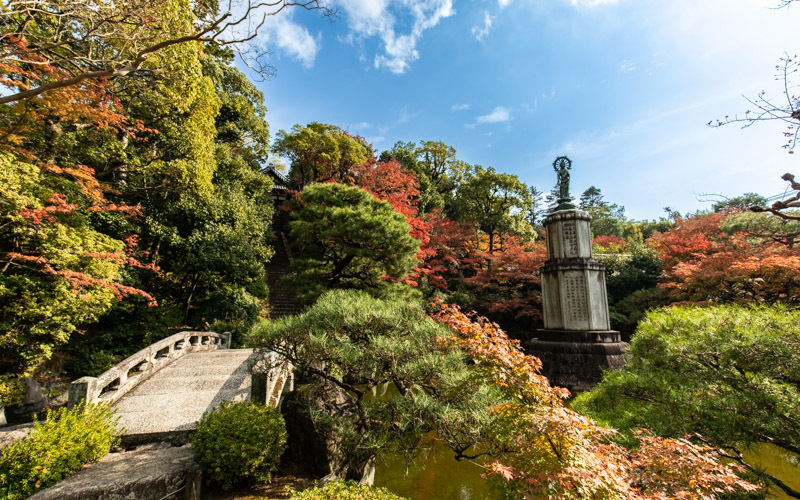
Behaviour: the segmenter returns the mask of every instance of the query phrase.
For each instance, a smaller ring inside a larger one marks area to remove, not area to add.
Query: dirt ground
[[[315,486],[317,479],[306,471],[292,465],[287,465],[277,472],[271,483],[265,485],[237,487],[228,491],[224,491],[204,485],[202,495],[203,500],[239,500],[262,499],[289,499],[289,489],[300,491]]]

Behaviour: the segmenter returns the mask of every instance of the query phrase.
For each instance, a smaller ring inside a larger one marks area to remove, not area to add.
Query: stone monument
[[[569,185],[571,162],[565,155],[556,159],[553,165],[558,177],[559,198],[557,207],[544,221],[547,239],[547,260],[541,269],[541,277],[544,314],[544,328],[537,331],[528,345],[530,353],[542,359],[544,373],[554,385],[565,387],[574,392],[588,390],[601,380],[601,368],[618,368],[624,364],[623,351],[628,345],[621,341],[620,333],[610,329],[604,266],[593,258],[590,228],[591,215],[575,207],[569,194]]]

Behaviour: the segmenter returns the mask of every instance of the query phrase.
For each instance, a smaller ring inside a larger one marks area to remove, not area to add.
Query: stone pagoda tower
[[[547,260],[541,269],[541,276],[544,313],[544,328],[537,331],[528,345],[530,353],[540,358],[543,364],[543,372],[553,384],[575,391],[588,390],[601,380],[601,368],[617,368],[624,364],[623,351],[628,345],[621,341],[619,332],[610,329],[604,266],[593,259],[590,227],[591,215],[574,207],[569,192],[569,172],[572,161],[563,156],[556,159],[553,165],[558,175],[559,198],[557,207],[544,221],[547,239]]]

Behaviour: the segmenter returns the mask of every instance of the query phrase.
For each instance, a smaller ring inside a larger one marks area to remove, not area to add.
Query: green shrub
[[[590,392],[579,395],[571,404],[572,408],[630,435],[639,427],[644,427],[661,436],[678,437],[697,433],[716,446],[728,449],[745,449],[757,443],[768,442],[789,450],[800,450],[800,314],[800,310],[780,306],[750,306],[727,305],[708,307],[676,307],[648,312],[632,339],[628,352],[629,362],[624,368],[605,373],[603,381]]]
[[[290,499],[295,500],[402,500],[405,498],[396,495],[384,488],[363,486],[353,481],[336,481],[328,483],[322,487],[311,488],[301,492],[292,492]]]
[[[217,408],[205,414],[198,423],[197,431],[192,440],[193,451],[206,476],[210,481],[218,484],[224,489],[229,489],[235,484],[242,482],[253,482],[262,483],[270,481],[285,448],[286,438],[286,430],[284,420],[277,409],[253,403],[224,403]]]
[[[109,452],[112,446],[119,442],[119,434],[115,426],[116,420],[108,405],[87,405],[69,410],[63,408],[54,412],[49,410],[45,422],[34,421],[34,428],[27,437],[0,450],[0,498],[12,500],[26,498],[38,490],[51,485],[71,475],[81,469],[84,464],[99,459]]]
[[[6,407],[20,404],[25,396],[26,392],[26,386],[23,380],[12,375],[0,375],[0,407]]]

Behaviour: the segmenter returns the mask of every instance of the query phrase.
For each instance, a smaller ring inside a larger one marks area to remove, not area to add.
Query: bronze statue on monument
[[[555,210],[567,210],[577,208],[571,203],[572,199],[569,193],[569,189],[570,175],[569,170],[571,169],[572,161],[566,156],[559,156],[553,163],[554,170],[556,171],[557,177],[557,186],[559,193],[558,205]]]

